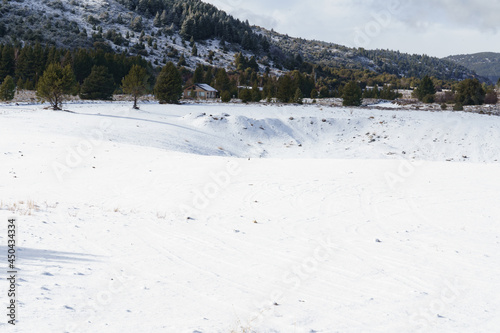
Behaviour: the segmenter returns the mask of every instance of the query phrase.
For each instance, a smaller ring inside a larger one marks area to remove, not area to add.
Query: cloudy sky
[[[353,47],[363,47],[369,49],[379,48],[397,50],[404,52],[424,54],[441,57],[450,55],[491,51],[500,53],[500,36],[498,14],[500,10],[500,0],[478,1],[466,0],[318,0],[311,2],[300,0],[202,0],[214,5],[238,18],[260,26],[296,37],[326,41]]]

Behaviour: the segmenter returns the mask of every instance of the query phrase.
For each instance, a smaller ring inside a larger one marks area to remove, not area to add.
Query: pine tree
[[[227,103],[231,101],[231,94],[230,92],[226,90],[221,93],[221,100],[222,102]]]
[[[294,85],[294,83],[291,77],[287,74],[279,79],[278,84],[277,98],[283,103],[288,103],[292,101],[293,101],[294,93],[296,89],[296,85]]]
[[[55,63],[49,65],[38,82],[36,95],[41,99],[50,103],[54,110],[59,110],[62,103],[68,95],[72,93],[76,85],[76,81],[70,66],[62,67],[59,63]]]
[[[4,80],[0,87],[0,99],[4,101],[10,101],[14,98],[15,94],[16,87],[13,79],[9,74]]]
[[[350,81],[350,82],[346,84],[343,90],[342,99],[343,97],[343,105],[346,106],[360,106],[362,103],[362,91],[359,85],[354,81]]]
[[[147,90],[147,82],[148,76],[145,68],[138,65],[133,65],[128,75],[122,79],[122,88],[124,92],[133,96],[134,100],[134,104],[133,109],[139,109],[137,105],[137,101],[139,97],[144,95]]]
[[[231,84],[227,73],[225,69],[220,67],[217,71],[215,79],[215,88],[221,92],[228,91],[232,90],[231,89]]]
[[[193,83],[204,83],[204,73],[203,66],[200,64],[198,64],[193,76]]]
[[[303,95],[301,90],[299,89],[301,88],[297,88],[294,95],[293,100],[293,102],[299,104],[303,104]]]
[[[0,64],[0,81],[3,81],[6,76],[11,75],[9,76],[14,76],[15,74],[15,51],[13,46],[9,44],[10,45],[4,45],[2,49],[1,59]]]
[[[191,55],[197,57],[198,55],[198,50],[196,45],[197,44],[193,45],[191,53]]]
[[[153,25],[156,27],[160,27],[162,23],[161,20],[159,12],[157,12],[153,21]]]
[[[134,31],[139,32],[143,30],[143,25],[142,18],[141,16],[137,16],[132,20],[130,24],[130,28]]]
[[[432,80],[429,76],[425,76],[418,87],[415,91],[415,94],[418,99],[426,103],[433,103],[435,98],[436,90],[434,84]]]
[[[243,103],[247,103],[251,101],[252,99],[252,94],[250,90],[248,89],[242,89],[240,92],[239,96]]]
[[[260,102],[261,98],[262,100],[262,95],[257,83],[255,83],[252,87],[252,92],[251,90],[252,96],[252,101],[255,102]]]
[[[15,74],[17,79],[23,79],[23,81],[34,81],[35,68],[33,50],[32,46],[25,46],[20,50],[19,55],[17,59]]]
[[[103,66],[94,66],[91,71],[90,75],[85,79],[81,87],[80,94],[81,99],[93,100],[111,100],[114,90],[114,81],[113,77],[109,72],[107,67]]]
[[[168,15],[166,10],[163,10],[161,16],[160,15],[160,20],[163,25],[167,25],[169,22],[170,24],[169,20]]]
[[[176,67],[172,62],[168,62],[162,69],[157,79],[155,84],[154,91],[155,97],[159,100],[160,104],[178,104],[183,92],[182,87],[182,81],[181,76],[179,71]]]
[[[178,62],[177,66],[180,67],[185,66],[187,63],[185,58],[183,54],[181,54],[181,55]]]
[[[311,96],[310,94],[311,99],[316,99],[318,96],[318,91],[315,89],[314,88],[311,92]]]
[[[481,84],[477,79],[467,79],[459,83],[456,94],[456,102],[462,105],[482,105],[484,102],[486,93]]]

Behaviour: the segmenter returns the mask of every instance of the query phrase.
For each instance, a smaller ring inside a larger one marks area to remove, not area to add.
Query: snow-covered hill
[[[500,118],[478,114],[300,106],[256,106],[213,104],[162,105],[142,103],[140,111],[132,110],[130,104],[115,103],[67,104],[68,112],[54,112],[37,105],[0,105],[0,252],[6,254],[7,216],[18,215],[18,325],[11,327],[1,320],[0,330],[16,332],[368,332],[494,332],[500,324],[499,261],[497,254],[500,244],[498,199],[500,184]],[[2,278],[0,304],[7,304],[7,280]]]
[[[159,68],[169,61],[179,62],[181,55],[186,59],[186,67],[194,70],[199,63],[234,70],[234,54],[241,52],[249,58],[255,55],[262,73],[268,66],[273,74],[280,74],[283,68],[300,68],[303,61],[333,68],[351,68],[393,74],[403,77],[421,77],[428,75],[443,79],[460,79],[478,77],[475,72],[451,61],[420,55],[413,55],[387,50],[365,50],[361,48],[350,48],[335,44],[290,37],[285,32],[279,33],[255,26],[250,26],[248,22],[242,27],[242,22],[206,3],[195,0],[186,1],[110,0],[23,0],[0,3],[0,43],[41,43],[66,48],[99,48],[127,54],[140,55]],[[200,32],[211,31],[208,37],[196,37],[197,54],[193,55],[190,38],[183,35],[186,41],[180,36],[187,25],[193,25],[191,30]],[[266,43],[256,37],[266,36]]]
[[[172,61],[176,63],[181,55],[185,56],[187,68],[195,69],[197,64],[209,65],[231,69],[235,54],[242,48],[238,45],[232,47],[228,42],[228,49],[224,51],[219,39],[204,40],[197,43],[198,55],[191,55],[192,47],[189,43],[184,42],[179,33],[180,27],[174,27],[167,35],[168,26],[155,27],[153,18],[131,11],[115,0],[98,1],[90,0],[76,1],[72,0],[38,1],[26,0],[21,2],[12,1],[0,8],[1,13],[0,24],[5,30],[4,34],[0,34],[0,42],[11,42],[14,38],[18,41],[29,43],[40,41],[44,44],[53,44],[59,47],[72,48],[82,47],[87,48],[95,46],[97,41],[100,47],[106,46],[118,53],[139,54],[156,66],[161,66],[167,61]],[[142,28],[138,31],[132,27],[132,22],[136,19],[140,19]],[[214,52],[214,56],[210,57],[210,52]],[[246,55],[251,55],[247,52],[242,51]]]

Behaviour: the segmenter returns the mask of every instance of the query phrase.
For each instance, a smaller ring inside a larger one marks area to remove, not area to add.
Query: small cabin
[[[196,83],[189,87],[184,90],[184,99],[201,99],[203,100],[214,99],[218,97],[218,92],[219,91],[207,84],[202,84]]]

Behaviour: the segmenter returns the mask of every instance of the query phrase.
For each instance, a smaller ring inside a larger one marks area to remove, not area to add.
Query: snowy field
[[[128,103],[67,104],[68,112],[54,112],[37,105],[0,105],[0,252],[1,264],[0,303],[5,312],[0,325],[1,332],[128,332],[221,333],[246,332],[269,333],[392,332],[496,332],[500,326],[500,204],[500,117],[464,113],[334,108],[311,106],[255,106],[211,104],[168,106],[145,104],[136,112]],[[9,216],[18,216],[18,321],[15,327],[7,324],[7,221]]]

